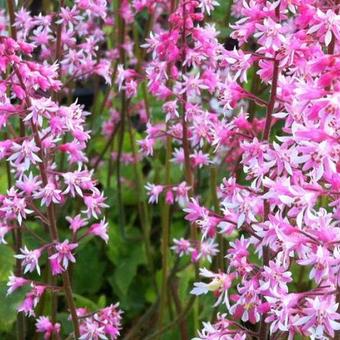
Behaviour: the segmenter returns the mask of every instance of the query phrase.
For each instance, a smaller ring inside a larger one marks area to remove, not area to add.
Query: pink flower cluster
[[[121,321],[121,312],[118,307],[120,305],[116,304],[104,308],[97,313],[89,313],[86,308],[81,308],[77,310],[77,314],[83,321],[80,322],[80,330],[82,335],[79,339],[83,340],[98,339],[116,339],[120,335]]]
[[[28,42],[39,48],[36,52],[40,61],[52,61],[57,58],[59,65],[61,75],[66,75],[70,77],[68,82],[87,78],[92,75],[96,74],[105,78],[107,83],[111,83],[111,76],[110,72],[111,64],[111,59],[114,58],[115,51],[107,51],[106,58],[101,47],[105,42],[104,25],[112,25],[113,23],[107,15],[108,10],[106,0],[100,1],[75,1],[73,7],[64,6],[60,8],[60,13],[51,13],[44,15],[33,15],[23,7],[17,11],[14,25],[17,30],[17,36],[20,41]],[[53,25],[57,25],[57,30],[53,29]],[[58,41],[59,47],[55,42]]]
[[[340,235],[339,221],[340,215],[340,60],[339,51],[340,24],[339,5],[334,1],[235,1],[232,14],[239,19],[232,25],[232,38],[237,39],[240,49],[227,50],[218,40],[219,33],[214,25],[204,22],[204,14],[210,15],[218,1],[200,0],[181,1],[169,17],[169,29],[158,27],[143,46],[153,57],[145,68],[149,91],[163,103],[164,122],[160,123],[150,118],[146,132],[146,138],[140,142],[141,150],[150,157],[170,137],[174,147],[172,163],[184,168],[186,195],[181,204],[194,231],[189,239],[175,239],[173,249],[179,256],[191,254],[192,261],[205,266],[219,251],[225,258],[223,267],[217,273],[201,267],[202,282],[195,282],[192,294],[199,295],[211,292],[217,297],[216,305],[224,304],[225,313],[219,315],[215,324],[205,323],[197,339],[244,339],[248,336],[256,336],[260,339],[277,338],[284,334],[293,340],[298,334],[316,339],[333,338],[340,327],[339,301]],[[200,167],[207,169],[222,168],[227,175],[216,189],[211,202],[205,204],[196,180]],[[173,204],[178,194],[178,184],[147,184],[150,203],[157,203],[160,195],[165,195],[166,204]],[[308,273],[308,290],[297,290],[303,272]],[[230,240],[227,248],[218,246],[218,239]]]
[[[33,16],[24,9],[17,11],[11,29],[12,37],[0,35],[0,128],[7,133],[0,143],[0,159],[7,162],[10,186],[7,193],[0,197],[1,234],[0,243],[5,243],[9,233],[13,234],[17,251],[16,258],[19,262],[19,269],[10,278],[8,284],[8,295],[26,285],[29,290],[17,311],[29,316],[35,316],[37,306],[43,294],[63,294],[72,320],[75,338],[94,339],[89,329],[97,322],[100,329],[104,323],[105,333],[112,339],[118,338],[120,326],[120,312],[117,305],[105,308],[80,320],[77,314],[72,292],[69,267],[76,262],[78,247],[85,237],[98,237],[108,243],[108,224],[102,216],[104,208],[108,207],[103,193],[98,187],[92,171],[87,168],[86,148],[91,134],[86,125],[86,118],[89,114],[76,102],[65,105],[61,104],[62,91],[67,92],[67,83],[95,74],[102,76],[107,83],[111,83],[111,60],[102,56],[98,47],[104,42],[103,20],[107,15],[107,5],[105,1],[76,1],[73,7],[62,6],[59,13]],[[35,329],[48,339],[60,333],[61,325],[45,316],[38,316]],[[69,233],[61,233],[56,221],[61,208],[77,202],[74,215],[66,217],[70,227]],[[49,282],[33,280],[30,275],[34,272],[41,276],[41,263],[45,272],[51,271],[52,277]],[[31,235],[40,246],[30,250],[22,241],[22,235]],[[32,223],[41,228],[42,232],[35,233]]]

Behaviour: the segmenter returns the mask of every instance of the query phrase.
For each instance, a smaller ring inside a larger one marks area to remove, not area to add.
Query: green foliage
[[[0,339],[1,337],[1,332],[10,331],[12,328],[17,316],[17,312],[16,310],[22,301],[27,290],[27,289],[23,288],[19,289],[10,295],[8,296],[6,295],[7,291],[7,286],[6,282],[2,281],[0,283],[0,323]]]
[[[106,267],[106,262],[100,258],[100,249],[92,242],[86,245],[82,250],[78,252],[77,257],[77,264],[74,268],[74,274],[73,272],[74,282],[74,290],[80,294],[95,294],[100,288],[102,284],[102,279],[104,275]]]
[[[141,243],[137,244],[131,246],[131,250],[126,257],[120,257],[119,263],[112,276],[110,282],[114,286],[118,288],[118,295],[122,297],[126,296],[129,288],[137,272],[138,265],[145,264],[145,258],[144,251],[143,247]]]
[[[15,262],[14,253],[12,249],[9,246],[5,245],[1,245],[0,248],[0,281],[6,281],[13,268]]]

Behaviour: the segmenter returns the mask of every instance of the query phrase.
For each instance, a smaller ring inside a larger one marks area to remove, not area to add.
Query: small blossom
[[[51,338],[53,334],[59,334],[60,332],[61,325],[58,323],[53,324],[49,319],[49,318],[45,316],[41,316],[37,319],[36,324],[36,329],[37,333],[43,333],[44,335],[44,339],[47,340]]]
[[[159,195],[163,192],[164,188],[162,185],[156,185],[149,183],[144,187],[147,189],[149,196],[149,203],[158,203],[159,197]]]
[[[108,224],[105,220],[102,220],[98,223],[92,224],[88,231],[88,233],[93,235],[98,236],[104,240],[107,243],[109,239],[108,232]]]
[[[7,291],[7,295],[11,294],[12,293],[19,288],[30,283],[30,281],[25,279],[21,277],[18,277],[12,274],[13,275],[10,275],[7,285],[9,287]]]
[[[70,244],[68,240],[66,240],[61,243],[57,243],[54,248],[56,252],[56,253],[50,256],[49,259],[51,263],[52,267],[52,271],[55,275],[60,273],[60,269],[62,271],[67,270],[69,262],[69,261],[74,263],[77,261],[76,260],[72,252],[74,249],[78,247],[78,243],[71,243]]]
[[[32,272],[36,269],[38,274],[40,275],[39,259],[41,255],[41,249],[28,250],[26,246],[22,249],[20,249],[21,253],[22,254],[15,255],[15,258],[22,260],[22,266],[24,266],[24,273],[31,272]]]

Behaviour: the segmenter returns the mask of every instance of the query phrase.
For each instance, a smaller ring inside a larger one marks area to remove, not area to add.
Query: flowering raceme
[[[183,167],[188,195],[181,205],[191,226],[190,238],[175,238],[172,249],[180,256],[191,255],[192,261],[202,266],[202,257],[211,258],[220,253],[222,264],[216,272],[200,268],[201,281],[195,283],[191,293],[197,295],[213,293],[219,304],[225,304],[215,324],[205,323],[197,339],[243,339],[254,336],[260,339],[278,338],[282,335],[292,339],[299,335],[314,338],[333,338],[336,331],[340,330],[339,295],[339,166],[340,162],[339,143],[339,76],[340,72],[339,43],[340,14],[337,2],[303,1],[235,1],[231,11],[238,20],[233,24],[231,36],[238,41],[240,49],[227,50],[218,40],[219,33],[214,25],[204,21],[204,15],[209,15],[219,3],[215,1],[192,0],[179,2],[169,17],[169,31],[161,29],[151,34],[144,46],[153,58],[146,67],[149,91],[162,102],[166,125],[164,133],[153,133],[150,127],[160,123],[151,115],[146,137],[139,145],[150,157],[166,135],[175,146],[172,162]],[[216,167],[225,169],[227,174],[218,188],[213,174],[212,199],[204,203],[198,177],[202,167],[214,173]],[[148,183],[149,203],[157,203],[175,184],[152,184]],[[299,273],[309,273],[309,283],[301,290]],[[226,247],[225,238],[234,240]]]
[[[57,302],[57,294],[64,295],[68,313],[73,324],[72,336],[84,339],[95,339],[97,334],[115,339],[120,333],[120,313],[118,305],[112,305],[93,314],[89,311],[79,318],[71,286],[70,268],[77,260],[77,251],[86,236],[96,236],[108,242],[108,226],[103,217],[103,209],[107,207],[106,200],[86,163],[88,159],[85,152],[90,135],[86,125],[86,117],[90,114],[77,102],[66,105],[61,104],[62,90],[67,94],[68,88],[62,83],[71,75],[72,81],[97,74],[105,78],[107,84],[111,82],[110,60],[100,57],[97,47],[105,39],[100,20],[105,19],[107,11],[106,1],[85,2],[77,1],[73,7],[62,6],[59,13],[33,16],[24,7],[15,13],[15,21],[11,18],[12,37],[0,35],[1,111],[1,128],[7,131],[1,143],[1,159],[7,162],[13,180],[6,194],[1,196],[0,213],[2,219],[1,230],[1,243],[7,243],[8,235],[11,231],[16,242],[18,266],[8,283],[8,294],[26,287],[26,296],[18,308],[19,312],[31,317],[36,316],[36,332],[44,334],[45,339],[60,337],[64,326],[55,320],[57,310],[52,311],[50,317],[41,315],[42,310],[36,308],[47,293]],[[66,218],[70,225],[70,233],[61,232],[57,222],[57,215],[61,209],[75,201],[77,196],[78,207],[73,215]],[[40,245],[32,249],[23,244],[26,233],[30,233]],[[44,233],[35,232],[31,226],[33,222],[40,225]],[[42,271],[51,273],[49,280],[41,276]],[[57,30],[52,30],[52,24],[57,25]],[[37,272],[38,277],[28,275]]]

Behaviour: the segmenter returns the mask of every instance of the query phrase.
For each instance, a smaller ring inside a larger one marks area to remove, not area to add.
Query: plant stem
[[[277,91],[279,72],[279,61],[277,58],[277,53],[275,53],[273,64],[273,76],[272,80],[270,97],[269,102],[267,108],[265,124],[262,140],[267,141],[269,140],[272,122],[272,115],[274,111],[275,102],[276,102]],[[266,322],[265,323],[266,314],[262,314],[261,321],[259,331],[259,338],[265,340],[267,339],[268,335],[268,328]],[[268,246],[263,246],[263,265],[268,266],[270,258],[270,251]],[[264,200],[264,216],[263,221],[265,222],[268,218],[270,211],[270,206],[268,200]],[[280,4],[275,9],[275,13],[278,20],[280,19]]]
[[[170,205],[166,203],[166,199],[164,199],[162,210],[162,239],[161,243],[162,263],[162,283],[160,299],[160,305],[158,323],[158,329],[161,329],[163,320],[165,307],[166,303],[166,296],[168,288],[167,286],[168,276],[168,262],[169,250],[170,216]],[[170,182],[170,162],[172,150],[172,138],[168,136],[166,140],[166,148],[165,171],[165,179],[164,184],[169,186]]]
[[[60,60],[62,56],[62,31],[63,25],[62,23],[58,24],[58,25],[56,37],[56,45],[55,58],[57,62],[60,62]],[[59,78],[61,78],[61,68],[60,64],[58,68]],[[63,6],[64,8],[64,0],[61,0],[60,3],[60,10]]]
[[[143,236],[145,245],[146,254],[149,271],[152,276],[153,284],[156,291],[158,290],[156,281],[154,279],[154,268],[152,255],[152,251],[150,239],[151,226],[150,223],[148,207],[145,198],[144,188],[143,183],[144,183],[142,171],[138,162],[137,161],[137,150],[136,139],[131,122],[129,115],[127,117],[130,140],[133,157],[135,161],[134,163],[135,179],[136,177],[137,195],[139,200],[138,204],[139,214],[141,222],[143,232]]]
[[[174,281],[170,282],[170,289],[172,294],[176,309],[177,314],[181,314],[182,312],[182,308],[179,296],[178,297],[177,286],[177,282],[176,280],[172,280]],[[188,330],[187,323],[184,321],[186,320],[183,320],[179,322],[179,328],[182,340],[189,340],[188,334]]]
[[[15,41],[17,38],[17,33],[15,25],[14,27],[15,19],[15,5],[13,0],[7,0],[7,5],[10,21],[11,36]],[[25,339],[25,334],[26,322],[25,317],[23,313],[17,313],[17,340],[21,340]],[[13,231],[13,236],[14,244],[17,254],[22,246],[22,233],[20,228],[15,228]],[[18,258],[16,261],[16,269],[15,271],[17,276],[22,276],[22,271],[21,262]],[[8,183],[9,189],[11,186],[11,180],[10,167],[8,163],[6,164],[7,172]],[[20,120],[20,135],[22,138],[25,134],[25,128],[24,124],[22,120]]]
[[[7,0],[7,4],[8,12],[10,20],[11,37],[15,40],[16,40],[17,34],[16,27],[14,26],[15,20],[15,5],[13,0]]]
[[[119,212],[119,224],[121,232],[125,235],[125,216],[124,205],[122,199],[121,171],[121,159],[123,148],[125,129],[125,125],[126,115],[128,111],[128,105],[125,91],[123,88],[121,92],[120,123],[120,129],[118,139],[118,149],[116,163],[116,168],[117,196]],[[120,62],[124,68],[126,60],[125,55],[125,51],[123,46],[125,41],[125,23],[123,19],[118,15],[119,22],[118,37],[120,52]],[[119,1],[118,11],[120,10],[120,5],[123,1]]]

